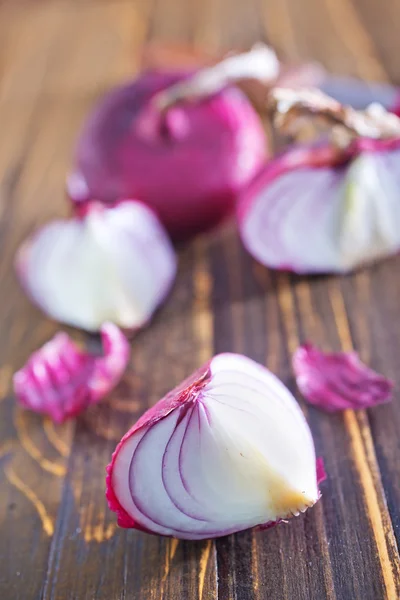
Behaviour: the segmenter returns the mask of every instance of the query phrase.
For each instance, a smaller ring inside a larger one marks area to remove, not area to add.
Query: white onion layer
[[[288,171],[257,189],[254,197],[246,199],[248,206],[240,225],[242,238],[249,252],[262,263],[273,268],[286,268],[300,273],[313,272],[346,272],[362,264],[373,261],[394,253],[400,248],[400,205],[398,201],[400,190],[400,178],[397,173],[400,162],[400,150],[364,153],[355,158],[348,168],[315,168],[303,167]]]
[[[85,217],[66,220],[58,220],[45,226],[24,243],[17,256],[17,269],[23,285],[34,301],[50,316],[62,322],[91,331],[99,330],[104,322],[109,321],[128,329],[134,329],[146,323],[169,289],[176,273],[176,257],[167,236],[155,215],[150,209],[139,202],[129,201],[112,208],[107,208],[92,202]]]
[[[232,354],[221,354],[210,360],[207,382],[201,386],[191,385],[182,402],[164,417],[165,398],[159,402],[147,424],[145,416],[138,428],[133,427],[118,448],[111,466],[110,485],[121,508],[138,526],[159,534],[188,539],[199,539],[219,536],[298,514],[316,502],[319,496],[316,474],[316,461],[312,436],[299,406],[287,388],[269,371],[246,357]]]

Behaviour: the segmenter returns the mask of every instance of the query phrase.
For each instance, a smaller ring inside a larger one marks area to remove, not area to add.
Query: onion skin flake
[[[361,362],[356,352],[325,353],[308,343],[299,347],[293,356],[292,363],[297,385],[307,402],[327,412],[333,412],[348,409],[364,409],[390,402],[393,382],[372,370]]]
[[[113,323],[105,323],[100,330],[103,349],[103,356],[93,355],[80,350],[72,341],[66,333],[60,332],[40,349],[33,353],[24,367],[15,373],[13,380],[15,394],[19,402],[23,407],[48,416],[56,423],[61,423],[67,419],[77,416],[90,405],[97,403],[115,387],[121,378],[129,361],[130,351],[129,344],[123,333]]]

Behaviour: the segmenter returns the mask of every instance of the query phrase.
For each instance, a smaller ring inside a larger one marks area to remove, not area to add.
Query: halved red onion
[[[103,356],[92,355],[79,349],[65,332],[59,333],[31,356],[25,366],[14,374],[13,383],[16,396],[21,405],[36,412],[49,415],[55,422],[60,423],[79,414],[90,405],[98,402],[114,388],[121,378],[128,363],[130,352],[128,341],[121,331],[113,323],[105,323],[101,328],[101,337],[103,348]]]
[[[187,539],[199,539],[221,536],[256,526],[269,524],[297,515],[313,505],[319,498],[318,479],[314,446],[310,430],[297,402],[287,388],[267,369],[244,356],[232,354],[219,354],[212,359],[145,413],[120,442],[107,469],[107,496],[110,508],[117,513],[119,526],[137,528],[153,533]]]
[[[352,111],[352,126],[373,137],[364,137],[358,133],[341,148],[331,141],[295,145],[267,165],[257,179],[243,194],[238,209],[239,228],[243,243],[252,256],[268,267],[294,271],[298,273],[347,272],[361,265],[397,252],[400,247],[400,204],[396,201],[400,191],[400,178],[398,174],[400,163],[400,122],[394,115],[370,109],[370,113],[359,113]],[[393,137],[379,137],[379,132],[386,118],[390,128],[396,120]],[[341,115],[347,109],[332,101],[333,108]],[[294,117],[288,123],[296,122]],[[312,113],[312,107],[306,106]]]
[[[297,384],[305,399],[310,403],[325,411],[330,412],[347,409],[363,409],[381,404],[390,401],[393,386],[393,382],[369,368],[361,362],[356,352],[325,353],[308,343],[299,347],[293,357],[292,362]]]
[[[130,200],[108,208],[99,203],[93,202],[87,205],[87,211],[85,215],[67,220],[58,220],[46,225],[27,240],[20,249],[16,258],[17,272],[24,288],[35,303],[47,314],[59,321],[91,331],[97,331],[105,321],[111,321],[127,330],[134,330],[146,324],[154,311],[167,295],[175,276],[177,262],[173,248],[163,228],[152,210],[138,201]]]
[[[78,211],[93,198],[109,204],[128,197],[139,198],[153,209],[174,239],[182,239],[214,226],[233,211],[238,194],[262,167],[266,157],[266,139],[260,119],[244,94],[230,84],[240,79],[257,78],[261,80],[275,78],[279,64],[273,52],[265,47],[258,47],[247,53],[228,58],[213,66],[194,72],[151,72],[140,75],[136,80],[112,91],[100,102],[88,119],[78,141],[74,168],[68,179],[68,192]]]

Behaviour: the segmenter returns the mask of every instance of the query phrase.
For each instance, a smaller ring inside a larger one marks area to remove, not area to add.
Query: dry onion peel
[[[390,401],[393,386],[393,382],[369,368],[361,362],[356,352],[325,353],[308,343],[299,347],[293,357],[292,361],[298,387],[305,399],[311,404],[328,412],[332,412],[347,409],[363,409],[375,406]]]
[[[221,354],[212,359],[145,413],[120,442],[107,469],[107,496],[110,508],[117,513],[119,526],[135,528],[158,534],[186,539],[200,539],[220,536],[257,526],[265,527],[299,514],[315,504],[319,497],[318,481],[323,474],[319,465],[317,475],[314,445],[308,425],[295,399],[280,381],[264,367],[241,355]]]
[[[151,209],[139,202],[130,200],[108,208],[101,204],[93,202],[87,206],[87,214],[68,220],[58,220],[44,226],[23,244],[16,257],[16,268],[23,287],[35,303],[47,314],[59,321],[91,331],[98,331],[104,321],[110,321],[127,330],[134,330],[146,324],[155,310],[168,293],[176,273],[176,256],[167,235]]]
[[[239,228],[244,245],[257,260],[272,268],[292,270],[299,273],[346,272],[364,264],[397,252],[400,247],[400,206],[396,200],[400,190],[400,180],[397,173],[400,162],[400,119],[376,106],[362,112],[341,105],[318,92],[277,90],[274,103],[277,125],[285,132],[295,135],[307,133],[319,136],[318,142],[296,144],[272,161],[243,195],[238,208]]]
[[[295,88],[312,86],[317,87],[326,82],[327,74],[321,65],[315,62],[295,64],[278,63],[278,69],[276,73],[276,57],[273,50],[269,48],[269,69],[263,68],[263,80],[257,79],[236,81],[236,85],[243,90],[259,113],[266,113],[266,106],[265,99],[270,89],[274,86]],[[188,69],[198,69],[211,66],[223,60],[224,56],[220,54],[214,54],[205,49],[195,49],[190,45],[150,42],[144,46],[140,64],[142,70],[151,69],[155,70]],[[235,49],[230,56],[240,53],[240,49]]]
[[[274,53],[266,47],[258,47],[247,53],[227,58],[218,64],[192,73],[156,71],[142,74],[134,81],[110,92],[97,106],[87,120],[78,142],[74,168],[68,179],[68,193],[78,212],[85,209],[87,202],[94,198],[108,204],[113,204],[123,198],[138,198],[154,209],[163,224],[174,239],[183,239],[214,226],[232,213],[239,193],[253,178],[263,165],[267,156],[266,139],[260,119],[244,94],[230,83],[247,78],[274,79],[279,65]]]
[[[114,388],[121,378],[128,363],[130,352],[128,341],[120,330],[113,323],[105,323],[100,330],[103,349],[103,356],[92,355],[79,349],[65,332],[59,333],[31,356],[25,366],[14,375],[13,382],[15,394],[21,405],[36,412],[50,416],[53,421],[60,423],[79,414],[90,405],[97,403]]]

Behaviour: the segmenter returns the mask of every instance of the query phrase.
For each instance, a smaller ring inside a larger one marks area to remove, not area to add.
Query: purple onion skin
[[[123,198],[133,197],[139,199],[154,209],[174,240],[185,239],[218,224],[233,211],[238,194],[252,180],[267,158],[265,134],[257,114],[247,99],[237,88],[229,87],[215,95],[199,101],[181,103],[173,107],[163,116],[150,100],[155,93],[186,77],[187,73],[148,72],[130,83],[113,90],[101,100],[88,119],[79,138],[71,181],[83,177],[87,185],[84,192],[71,183],[69,187],[69,195],[79,210],[83,210],[86,201],[93,199],[112,204]]]
[[[361,362],[356,352],[323,353],[310,343],[306,343],[299,347],[293,357],[292,361],[298,387],[307,402],[327,412],[332,412],[350,409],[365,409],[391,401],[393,382],[369,368]]]
[[[120,503],[113,488],[112,477],[114,467],[117,456],[125,441],[131,437],[135,432],[143,427],[155,424],[156,422],[165,417],[174,410],[185,403],[190,395],[200,390],[207,383],[211,376],[209,365],[209,361],[197,370],[169,393],[155,405],[145,412],[127,433],[123,437],[117,446],[112,456],[111,461],[106,470],[106,496],[110,509],[117,514],[118,525],[123,528],[135,528],[150,533],[154,533],[134,520],[126,511]]]
[[[23,407],[49,416],[56,424],[77,416],[90,405],[97,403],[113,389],[122,377],[130,357],[130,349],[128,341],[120,329],[112,323],[104,323],[101,329],[101,338],[103,349],[103,355],[94,355],[79,349],[65,332],[59,332],[48,342],[32,354],[23,368],[16,372],[13,378],[14,390],[18,401]]]

